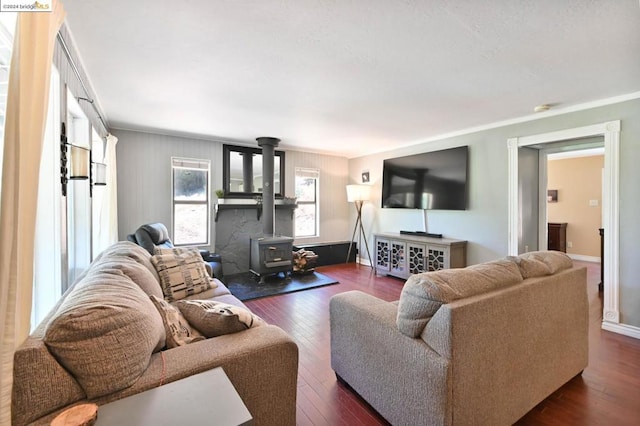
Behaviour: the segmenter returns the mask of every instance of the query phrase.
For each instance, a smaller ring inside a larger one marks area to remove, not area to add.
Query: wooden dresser
[[[561,251],[566,253],[566,233],[567,223],[548,223],[548,250],[554,250]]]

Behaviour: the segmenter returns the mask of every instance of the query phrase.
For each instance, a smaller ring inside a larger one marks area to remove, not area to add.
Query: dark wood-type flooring
[[[355,393],[337,381],[330,364],[329,298],[335,294],[350,290],[360,290],[388,301],[398,300],[404,280],[375,276],[369,267],[352,264],[318,267],[319,272],[338,279],[341,284],[249,301],[247,306],[270,323],[278,325],[289,333],[298,344],[300,352],[297,405],[297,424],[304,425],[382,425],[388,424]],[[588,281],[590,308],[589,365],[581,376],[574,378],[526,414],[517,424],[522,425],[640,425],[640,340],[602,330],[602,295],[597,290],[600,274],[600,264],[577,262],[588,267]]]

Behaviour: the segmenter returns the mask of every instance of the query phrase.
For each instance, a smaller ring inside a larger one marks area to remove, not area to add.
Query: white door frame
[[[603,136],[605,149],[604,162],[603,209],[603,226],[605,230],[604,247],[604,287],[603,328],[612,331],[620,332],[618,324],[620,319],[619,308],[619,157],[620,121],[616,120],[598,124],[535,135],[507,139],[508,151],[508,255],[518,255],[518,240],[521,228],[518,200],[518,147],[550,143],[582,138]]]

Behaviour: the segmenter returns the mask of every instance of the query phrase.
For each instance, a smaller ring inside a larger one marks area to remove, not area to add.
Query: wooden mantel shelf
[[[229,200],[223,204],[214,204],[214,219],[217,223],[218,219],[219,210],[249,209],[256,209],[257,217],[258,222],[261,217],[263,208],[263,204],[253,203],[252,204],[246,203],[234,203],[233,200]],[[292,216],[295,209],[298,207],[297,204],[290,204],[278,203],[276,200],[275,208],[278,210],[290,210]]]

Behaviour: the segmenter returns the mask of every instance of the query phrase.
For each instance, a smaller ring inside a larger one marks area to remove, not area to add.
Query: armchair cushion
[[[518,283],[524,281],[517,265],[509,260],[499,260],[465,268],[463,273],[457,269],[450,269],[413,275],[408,279],[402,290],[398,307],[397,326],[402,333],[413,338],[419,337],[426,325],[441,305],[453,302],[455,300],[487,292]]]
[[[154,254],[154,250],[158,246],[162,248],[172,248],[173,244],[171,240],[167,229],[165,225],[161,223],[154,223],[152,224],[146,224],[139,227],[134,234],[138,244],[147,250],[150,254]]]
[[[157,245],[167,243],[172,243],[167,229],[165,225],[161,223],[156,223],[152,224],[146,224],[141,226],[140,229],[146,231],[153,242]]]
[[[508,259],[516,263],[524,279],[529,278],[545,276],[554,274],[562,270],[569,269],[573,266],[572,259],[563,252],[555,251],[537,251],[525,253],[516,257],[509,257]]]

